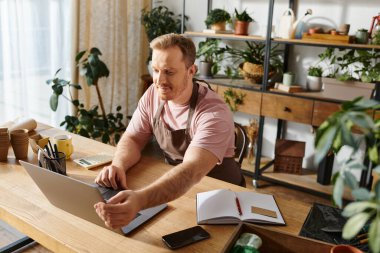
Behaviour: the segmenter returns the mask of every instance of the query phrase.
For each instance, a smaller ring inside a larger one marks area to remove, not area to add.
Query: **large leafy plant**
[[[155,38],[165,34],[174,33],[181,33],[181,15],[176,15],[165,6],[159,6],[149,10],[145,8],[141,10],[141,22],[145,29],[146,34],[149,42],[151,42]],[[188,17],[184,16],[184,21],[188,21]],[[148,62],[151,58],[151,50],[148,58]],[[185,31],[187,26],[184,26]]]
[[[200,58],[205,62],[212,63],[211,72],[213,75],[217,73],[220,69],[220,65],[219,64],[223,59],[223,54],[224,50],[223,49],[219,47],[219,44],[220,40],[216,39],[206,39],[206,41],[203,41],[199,42],[198,46],[198,50],[196,54],[196,58]]]
[[[325,63],[329,73],[328,77],[336,77],[339,81],[360,80],[366,82],[373,82],[380,81],[380,63],[378,62],[380,58],[380,51],[372,51],[353,49],[340,49],[337,51],[333,48],[327,48],[323,53],[319,55],[320,61]]]
[[[81,86],[78,84],[73,84],[66,80],[58,78],[58,75],[61,69],[56,72],[53,79],[47,80],[47,84],[51,86],[53,93],[50,98],[50,106],[53,111],[57,110],[59,98],[61,96],[71,102],[76,109],[76,114],[72,116],[70,115],[66,115],[64,120],[59,126],[65,126],[66,130],[89,138],[100,139],[104,143],[117,144],[122,134],[126,128],[123,122],[123,115],[120,111],[122,106],[117,106],[115,114],[114,112],[106,113],[99,87],[99,80],[100,78],[109,76],[109,71],[106,64],[98,58],[102,55],[99,49],[95,48],[91,48],[86,58],[87,49],[78,53],[75,60],[76,60],[78,66],[85,77],[88,86],[95,87],[101,111],[98,112],[99,106],[97,105],[89,109],[85,109],[84,104],[77,99],[73,99],[70,89],[70,87],[81,90]],[[69,98],[64,93],[64,89],[67,88],[69,93]]]
[[[265,44],[261,43],[252,42],[246,41],[246,48],[235,48],[227,46],[224,49],[227,54],[227,58],[231,58],[235,63],[249,62],[254,64],[263,65],[265,57]],[[276,69],[277,71],[281,71],[283,62],[281,56],[283,54],[283,50],[278,49],[279,43],[271,48],[270,52],[270,56],[269,63],[271,69]]]
[[[339,171],[333,177],[334,188],[333,191],[333,200],[339,207],[343,206],[342,198],[345,185],[349,187],[354,201],[345,206],[342,214],[349,218],[343,229],[342,237],[346,239],[351,239],[368,223],[370,224],[369,229],[369,245],[373,253],[380,253],[380,179],[375,183],[371,191],[365,188],[359,186],[353,172],[359,170],[369,170],[368,166],[364,165],[363,162],[357,159],[357,154],[361,147],[365,144],[367,155],[374,173],[380,174],[380,160],[379,155],[380,133],[380,119],[375,120],[367,113],[380,108],[380,102],[372,100],[364,100],[362,97],[355,100],[343,103],[341,110],[330,116],[319,128],[316,135],[316,152],[315,161],[318,165],[326,155],[331,151],[335,153],[339,152],[344,145],[352,148],[352,152],[342,164]],[[362,133],[355,136],[352,132],[353,127]]]

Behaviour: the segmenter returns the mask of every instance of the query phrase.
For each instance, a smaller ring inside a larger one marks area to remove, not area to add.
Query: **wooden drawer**
[[[314,104],[313,116],[312,121],[312,125],[315,126],[319,126],[332,114],[340,109],[340,104],[336,103],[329,102],[315,101]]]
[[[247,90],[236,88],[231,88],[234,92],[245,94],[245,96],[243,99],[243,104],[237,106],[237,111],[250,114],[256,115],[260,115],[260,109],[262,94],[261,92],[258,92]],[[231,87],[219,86],[217,92],[224,101],[224,92]]]
[[[280,119],[292,121],[307,124],[311,124],[312,119],[313,101],[305,99],[293,97],[279,95],[273,94],[263,94],[262,101],[261,114],[264,116]]]

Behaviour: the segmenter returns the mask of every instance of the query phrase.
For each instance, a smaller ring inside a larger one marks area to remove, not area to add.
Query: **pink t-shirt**
[[[230,110],[224,102],[215,92],[210,90],[206,87],[199,85],[199,98],[195,109],[190,127],[190,133],[191,141],[190,146],[203,148],[213,153],[221,162],[224,157],[233,157],[235,148],[234,143],[234,126],[232,114]],[[131,120],[126,130],[128,134],[135,136],[139,139],[146,142],[150,139],[153,133],[153,119],[159,106],[162,101],[159,97],[155,86],[151,85],[140,100]],[[189,105],[177,105],[167,100],[162,111],[161,118],[170,130],[186,129],[187,118],[188,120]]]

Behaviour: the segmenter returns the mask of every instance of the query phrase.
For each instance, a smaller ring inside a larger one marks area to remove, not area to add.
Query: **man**
[[[103,168],[95,180],[98,184],[108,187],[126,189],[112,198],[106,203],[96,203],[95,208],[97,213],[104,220],[106,225],[112,228],[119,228],[129,223],[136,215],[138,211],[174,200],[184,194],[195,184],[207,175],[237,184],[244,185],[244,179],[241,174],[240,168],[234,159],[234,125],[231,112],[217,94],[206,87],[192,80],[198,68],[194,64],[196,52],[194,44],[191,40],[176,34],[167,34],[154,39],[150,44],[152,51],[153,84],[148,89],[140,100],[126,131],[119,142],[112,164]],[[126,171],[138,162],[141,156],[141,151],[153,134],[165,155],[166,161],[175,166],[156,181],[142,189],[134,190],[129,190],[126,181]]]

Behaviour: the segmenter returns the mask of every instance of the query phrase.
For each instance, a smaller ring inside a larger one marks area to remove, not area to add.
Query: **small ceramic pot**
[[[366,30],[358,30],[355,35],[355,39],[357,44],[367,44],[368,42],[368,31]]]
[[[321,77],[311,76],[307,76],[307,89],[310,91],[321,91],[322,89],[323,84],[322,79]]]
[[[282,83],[283,84],[287,86],[289,86],[294,85],[295,81],[295,74],[291,72],[287,72],[283,74],[283,78]]]

